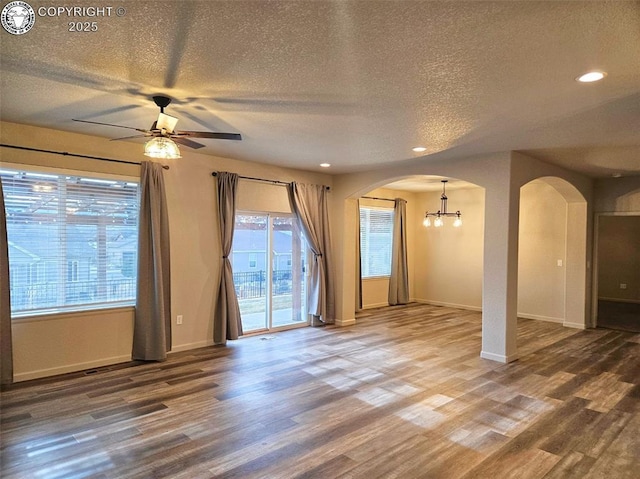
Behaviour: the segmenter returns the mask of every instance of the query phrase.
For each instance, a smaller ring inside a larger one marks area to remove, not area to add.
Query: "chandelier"
[[[433,226],[438,227],[443,226],[445,217],[455,217],[453,224],[454,227],[458,227],[462,225],[461,214],[459,210],[454,213],[452,212],[447,212],[447,203],[448,199],[445,193],[445,187],[448,180],[441,180],[443,184],[443,189],[441,197],[441,207],[437,212],[433,213],[426,212],[423,224],[426,227],[430,227],[432,224],[431,218],[434,217]]]

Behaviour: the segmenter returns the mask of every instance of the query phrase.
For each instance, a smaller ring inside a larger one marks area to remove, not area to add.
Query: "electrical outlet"
[[[627,284],[625,283],[620,283],[620,286],[619,284],[620,289],[624,290],[627,289]]]
[[[563,261],[562,259],[558,259],[557,261],[557,265],[558,267],[562,267],[563,265]]]
[[[177,315],[177,319],[176,323],[177,325],[181,325],[183,322],[183,316],[181,315]]]

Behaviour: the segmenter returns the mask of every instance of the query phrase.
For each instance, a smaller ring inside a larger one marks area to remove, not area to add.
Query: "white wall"
[[[171,167],[164,172],[169,213],[172,280],[172,334],[173,350],[178,351],[212,344],[212,321],[221,261],[219,234],[217,227],[215,180],[210,173],[214,171],[231,171],[242,175],[269,179],[331,185],[331,176],[197,154],[183,147],[183,158],[164,162]],[[102,313],[89,312],[56,315],[34,319],[13,319],[15,380],[19,381],[130,360],[133,326],[133,308],[125,308]],[[139,162],[144,159],[141,144],[127,142],[110,142],[106,139],[2,122],[0,130],[2,143]],[[14,168],[16,163],[124,175],[135,178],[139,177],[139,167],[64,156],[13,150],[2,148],[2,165]],[[240,181],[238,203],[241,207],[269,209],[276,211],[288,210],[285,187]],[[179,326],[174,323],[177,314],[183,315],[183,324]]]
[[[14,382],[125,362],[131,360],[133,329],[134,307],[118,309],[71,313],[63,315],[54,315],[13,320],[12,328],[14,368]]]
[[[433,211],[439,209],[441,191],[423,193],[418,196],[419,212],[413,222],[421,224],[416,236],[416,253],[415,296],[416,300],[433,304],[457,307],[480,311],[482,307],[482,287],[484,236],[484,189],[477,187],[447,190],[449,212],[461,210],[463,225],[457,229],[452,226],[452,220],[440,228],[422,226],[425,211]]]
[[[518,285],[518,315],[527,318],[563,322],[565,314],[565,280],[567,213],[567,202],[553,187],[541,180],[535,180],[521,187],[519,238]]]
[[[463,214],[463,226],[458,229],[450,227],[425,229],[419,230],[416,239],[417,249],[415,253],[417,268],[415,279],[416,299],[427,303],[446,305],[475,310],[482,310],[483,253],[484,245],[484,191],[481,187],[448,191],[450,209],[460,209]],[[564,274],[566,239],[567,203],[555,189],[543,181],[534,181],[521,188],[518,258],[518,316],[562,322],[564,318]],[[419,203],[423,210],[432,209],[439,204],[439,192],[420,194]],[[557,260],[562,260],[563,266],[557,266]]]

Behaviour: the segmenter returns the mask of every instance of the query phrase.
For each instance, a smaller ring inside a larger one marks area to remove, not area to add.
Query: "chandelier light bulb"
[[[462,225],[462,221],[460,217],[459,216],[454,220],[453,225],[455,227],[460,227]]]
[[[430,227],[431,225],[431,221],[429,217],[425,217],[424,222],[423,220],[423,225],[426,227]]]
[[[434,226],[437,227],[441,227],[443,224],[443,219],[441,217],[437,217],[434,222]]]

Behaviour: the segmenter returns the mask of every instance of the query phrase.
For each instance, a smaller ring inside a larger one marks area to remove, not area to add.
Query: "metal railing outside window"
[[[239,272],[233,274],[235,288],[238,299],[249,299],[262,297],[266,295],[266,271],[262,270],[261,271]],[[273,270],[273,295],[284,295],[292,293],[292,273],[290,269],[287,270]]]

